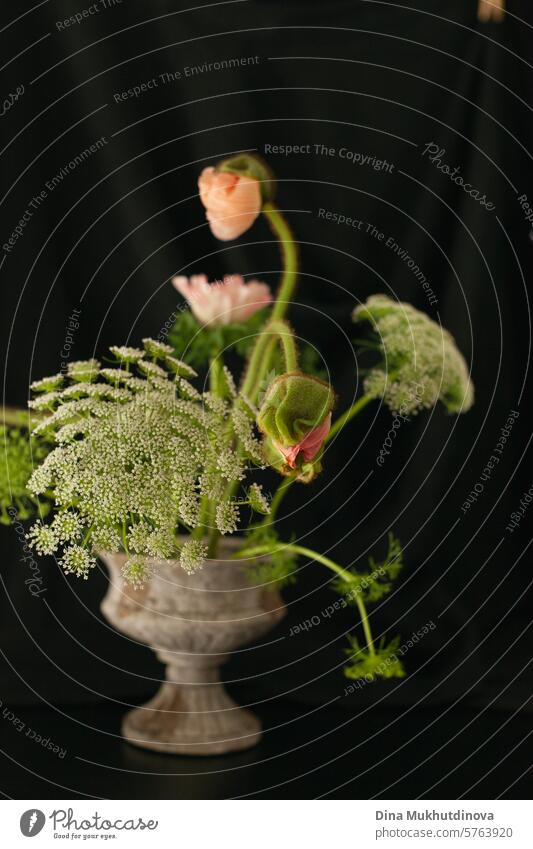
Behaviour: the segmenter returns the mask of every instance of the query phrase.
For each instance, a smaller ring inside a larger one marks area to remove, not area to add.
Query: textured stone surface
[[[166,666],[166,680],[153,698],[144,705],[126,714],[122,726],[122,734],[130,743],[150,749],[178,754],[209,755],[249,748],[257,743],[261,736],[261,723],[252,713],[238,706],[229,696],[220,682],[219,669],[233,650],[260,637],[276,624],[285,614],[285,607],[279,593],[251,583],[245,564],[227,559],[239,545],[239,539],[222,541],[220,559],[208,561],[202,570],[189,577],[175,561],[153,561],[155,574],[143,589],[136,590],[122,581],[121,569],[126,559],[125,554],[101,554],[110,572],[109,590],[102,603],[102,612],[118,630],[151,647]]]

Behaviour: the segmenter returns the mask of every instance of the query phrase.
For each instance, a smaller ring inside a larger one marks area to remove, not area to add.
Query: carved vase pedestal
[[[187,575],[175,561],[154,561],[154,575],[141,590],[135,590],[123,581],[121,571],[127,555],[105,553],[101,555],[110,572],[109,590],[101,605],[102,612],[118,630],[151,647],[166,667],[166,679],[154,697],[144,705],[127,713],[122,724],[122,735],[132,744],[156,751],[190,755],[211,755],[246,749],[258,743],[262,734],[260,721],[249,711],[238,706],[229,696],[220,680],[220,668],[233,650],[260,637],[274,626],[286,613],[280,594],[250,581],[249,565],[227,559],[238,548],[240,540],[223,540],[220,549],[220,559],[207,561],[203,569],[193,575]]]

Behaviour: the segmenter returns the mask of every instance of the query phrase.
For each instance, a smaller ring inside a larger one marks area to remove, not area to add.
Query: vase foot
[[[262,736],[262,727],[259,719],[249,711],[236,705],[220,684],[211,685],[208,689],[177,686],[166,682],[155,696],[143,706],[129,711],[123,719],[121,732],[126,741],[133,745],[154,751],[179,755],[210,756],[245,750],[258,744]]]

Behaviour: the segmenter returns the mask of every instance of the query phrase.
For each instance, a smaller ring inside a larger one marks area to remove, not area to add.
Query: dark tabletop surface
[[[4,797],[21,799],[109,798],[216,799],[237,798],[343,798],[432,799],[527,798],[531,796],[531,714],[461,707],[402,710],[371,710],[363,718],[331,706],[309,707],[278,703],[259,708],[266,734],[258,747],[235,755],[200,758],[179,757],[147,752],[123,742],[118,735],[122,709],[114,705],[59,708],[12,708],[14,719],[4,706],[0,714],[0,789]]]

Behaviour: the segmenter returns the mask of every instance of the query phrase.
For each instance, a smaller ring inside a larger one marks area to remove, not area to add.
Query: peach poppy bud
[[[271,197],[273,183],[269,169],[259,158],[246,154],[223,160],[217,167],[208,167],[203,170],[198,181],[200,198],[206,209],[206,216],[214,236],[223,241],[236,239],[250,228],[260,213],[263,202]]]

